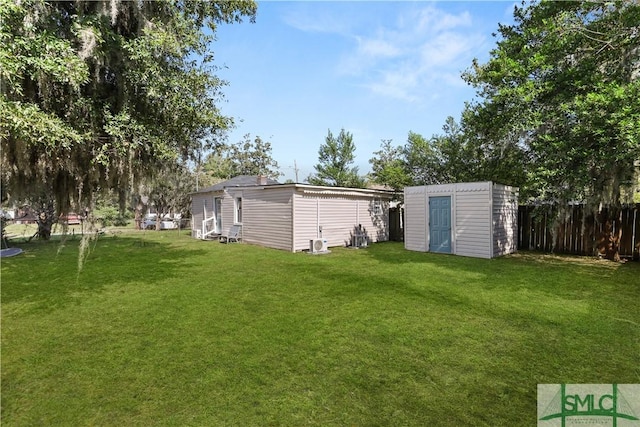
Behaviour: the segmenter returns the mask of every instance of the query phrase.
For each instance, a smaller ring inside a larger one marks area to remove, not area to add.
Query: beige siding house
[[[463,183],[410,187],[404,189],[405,200],[405,248],[409,250],[448,253],[472,257],[489,258],[515,252],[517,243],[518,188],[489,182]]]
[[[365,236],[367,243],[385,241],[389,239],[388,220],[389,203],[394,195],[391,191],[314,186],[303,184],[280,184],[264,177],[240,176],[204,189],[192,194],[192,235],[196,238],[206,239],[225,233],[234,225],[242,227],[242,241],[278,249],[293,251],[309,250],[311,240],[320,239],[326,241],[327,247],[352,245],[354,235]]]

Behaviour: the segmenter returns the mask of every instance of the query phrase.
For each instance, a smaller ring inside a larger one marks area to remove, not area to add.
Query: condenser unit
[[[311,239],[310,242],[310,247],[309,251],[312,253],[321,253],[326,252],[328,251],[327,240],[323,239]]]
[[[352,236],[352,247],[357,248],[366,248],[368,245],[368,240],[366,235],[357,233],[359,234],[357,234]]]

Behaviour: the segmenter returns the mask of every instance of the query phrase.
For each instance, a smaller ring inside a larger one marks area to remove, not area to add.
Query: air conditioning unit
[[[326,252],[328,251],[327,240],[323,239],[314,239],[310,240],[310,247],[309,251],[312,253],[321,253]]]
[[[356,234],[352,236],[352,247],[357,248],[365,248],[368,246],[368,242],[367,237],[364,233],[356,233]]]

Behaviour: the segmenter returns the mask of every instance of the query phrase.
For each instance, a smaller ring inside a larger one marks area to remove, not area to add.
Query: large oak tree
[[[505,146],[520,147],[529,158],[527,188],[538,200],[550,202],[561,209],[570,202],[582,202],[593,212],[599,212],[609,234],[608,256],[615,260],[618,256],[620,210],[625,187],[635,184],[638,171],[634,164],[640,157],[640,3],[635,0],[606,2],[538,2],[515,9],[515,24],[499,26],[500,39],[486,64],[476,63],[466,75],[467,80],[477,87],[483,100],[471,107],[476,117],[473,126],[477,136]]]
[[[202,1],[139,0],[135,1],[86,1],[0,0],[0,132],[3,193],[15,200],[24,200],[34,195],[49,194],[56,202],[57,210],[63,212],[72,207],[88,207],[94,194],[100,190],[130,188],[162,166],[189,157],[202,148],[202,141],[216,139],[232,124],[232,120],[222,115],[217,107],[224,82],[214,75],[212,43],[217,25],[224,23],[240,22],[243,17],[255,18],[256,3],[244,0]]]

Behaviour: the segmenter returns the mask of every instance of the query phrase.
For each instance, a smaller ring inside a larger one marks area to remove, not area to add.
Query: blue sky
[[[284,175],[279,180],[295,179],[294,161],[298,168],[298,180],[302,183],[314,170],[320,145],[324,143],[329,128],[336,136],[342,128],[352,133],[356,147],[356,164],[362,174],[370,171],[368,160],[379,150],[382,139],[392,139],[394,145],[405,145],[409,130],[428,137],[441,132],[447,115],[459,119],[465,102],[473,99],[476,92],[461,79],[460,74],[471,65],[473,57],[485,62],[496,41],[492,34],[497,31],[498,23],[512,23],[513,1],[431,2],[300,1],[296,2],[260,1],[256,22],[220,26],[216,34],[217,40],[213,47],[216,64],[223,67],[217,74],[230,83],[223,90],[226,99],[221,107],[223,114],[236,118],[237,128],[229,134],[229,143],[239,142],[247,132],[272,143],[272,154]]]

